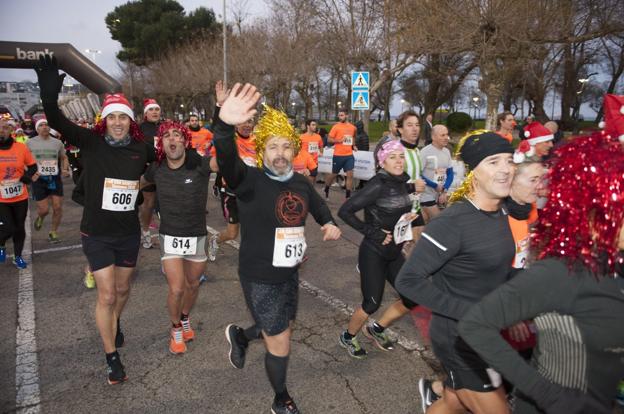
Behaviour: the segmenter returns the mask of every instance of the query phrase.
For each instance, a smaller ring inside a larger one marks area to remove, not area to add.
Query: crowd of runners
[[[156,99],[145,99],[141,124],[124,94],[106,95],[98,121],[90,127],[67,119],[57,106],[63,81],[54,58],[44,56],[36,69],[45,116],[37,121],[30,139],[5,118],[0,121],[0,264],[8,260],[6,242],[12,239],[12,263],[19,269],[28,268],[23,253],[29,197],[35,200],[34,231],[47,227],[49,243],[58,243],[64,198],[63,178],[71,175],[76,185],[71,198],[83,206],[80,231],[86,264],[85,286],[98,289],[94,316],[108,367],[107,382],[114,385],[129,379],[119,353],[125,342],[121,322],[140,248],[151,249],[157,236],[162,268],[168,284],[169,352],[182,355],[196,335],[190,317],[208,261],[215,261],[220,244],[240,237],[239,266],[240,284],[250,316],[249,326],[227,325],[228,359],[234,368],[243,369],[250,344],[258,339],[264,343],[266,373],[274,393],[272,413],[300,413],[287,385],[291,337],[298,306],[299,266],[306,261],[306,218],[310,213],[328,244],[342,235],[326,201],[337,175],[344,174],[345,201],[337,211],[341,221],[363,235],[354,263],[360,276],[362,299],[342,332],[336,332],[336,341],[352,358],[365,359],[368,353],[358,339],[362,335],[379,350],[390,351],[397,345],[385,329],[418,306],[431,310],[430,333],[432,348],[444,371],[440,378],[416,378],[423,413],[610,413],[617,398],[623,404],[624,358],[624,97],[606,96],[604,128],[564,142],[553,125],[528,122],[514,141],[515,120],[510,112],[499,114],[497,131],[477,130],[465,134],[451,152],[447,127],[427,121],[431,137],[421,146],[421,117],[410,110],[401,114],[373,150],[377,174],[354,189],[355,151],[369,149],[344,109],[326,137],[318,132],[316,120],[308,120],[299,132],[283,111],[259,103],[261,95],[252,84],[235,84],[229,91],[221,81],[215,87],[216,105],[209,130],[192,114],[186,123],[164,119]],[[210,237],[205,226],[209,192],[219,198],[224,219],[224,231]],[[323,175],[317,169],[325,146],[333,146],[332,171]],[[400,297],[376,316],[382,302],[387,281]]]

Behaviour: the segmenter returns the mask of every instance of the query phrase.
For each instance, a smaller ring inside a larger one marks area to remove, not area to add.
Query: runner
[[[107,95],[102,107],[102,119],[93,130],[82,128],[65,118],[59,108],[57,101],[65,75],[59,75],[56,59],[47,55],[41,58],[36,69],[42,102],[49,124],[61,132],[66,140],[80,149],[86,167],[82,174],[84,181],[84,205],[81,227],[83,249],[95,277],[98,295],[95,310],[96,323],[102,340],[108,366],[108,384],[117,384],[128,379],[116,348],[124,345],[124,337],[120,327],[119,319],[129,295],[130,281],[137,259],[140,242],[140,226],[136,208],[139,191],[139,180],[145,169],[146,164],[154,160],[152,147],[142,141],[142,136],[129,103],[123,94]]]
[[[624,368],[622,353],[624,346],[624,278],[623,255],[624,241],[624,155],[617,140],[597,132],[591,136],[577,137],[570,143],[556,150],[548,176],[551,190],[548,202],[540,214],[533,245],[540,260],[470,308],[459,324],[459,332],[466,341],[492,368],[496,369],[517,388],[514,412],[529,413],[613,413],[613,399]],[[500,328],[534,317],[537,329],[538,347],[530,364],[523,360],[499,335]]]
[[[254,86],[236,84],[221,108],[220,117],[214,124],[217,159],[221,172],[238,197],[242,230],[239,257],[239,274],[246,302],[255,324],[245,330],[231,323],[226,329],[226,337],[230,345],[229,360],[234,367],[243,369],[249,341],[263,337],[266,348],[265,364],[268,377],[275,393],[272,409],[273,414],[300,413],[286,387],[286,376],[290,350],[291,324],[295,319],[298,291],[298,269],[306,250],[304,227],[308,210],[321,226],[324,240],[337,240],[341,231],[335,226],[329,209],[307,179],[292,172],[292,160],[300,146],[300,140],[284,113],[267,107],[256,129],[257,168],[250,167],[240,160],[234,140],[234,126],[255,115],[255,105],[260,97]]]
[[[315,174],[318,170],[318,165],[315,161],[313,156],[304,149],[303,144],[301,149],[295,158],[294,158],[292,163],[294,172],[301,174],[307,177],[313,185],[316,177],[311,174]]]
[[[149,249],[153,246],[150,230],[152,222],[153,211],[155,206],[155,193],[156,189],[154,185],[145,185],[142,182],[141,189],[143,197],[143,202],[139,207],[139,213],[142,231],[141,236],[142,248]],[[147,98],[143,101],[144,109],[143,107],[144,120],[139,127],[145,138],[145,142],[155,148],[159,126],[161,118],[161,108],[155,99]]]
[[[304,150],[312,156],[314,162],[317,166],[314,170],[310,170],[310,174],[309,177],[314,185],[316,178],[318,175],[318,158],[324,146],[322,138],[317,132],[317,120],[309,119],[305,121],[306,128],[306,132],[300,135],[302,150]]]
[[[513,139],[513,131],[517,124],[516,123],[513,113],[506,111],[497,115],[496,126],[496,133],[512,143]]]
[[[394,349],[394,345],[384,331],[396,320],[410,311],[416,304],[402,297],[391,305],[378,321],[365,325],[368,318],[379,309],[382,301],[386,280],[393,286],[396,277],[405,260],[401,253],[403,242],[413,239],[411,223],[418,217],[408,191],[409,175],[404,172],[405,156],[405,149],[399,141],[392,140],[385,143],[378,153],[378,159],[382,169],[368,182],[366,186],[343,204],[338,212],[339,218],[365,236],[359,247],[358,262],[363,300],[361,306],[352,314],[347,329],[340,334],[339,342],[353,358],[362,359],[368,354],[360,345],[356,336],[360,330],[380,349],[386,351]],[[364,221],[357,217],[356,213],[364,209]]]
[[[346,198],[349,198],[351,194],[353,177],[353,171],[355,164],[355,160],[353,156],[353,151],[358,151],[355,145],[356,127],[352,124],[348,122],[348,113],[346,109],[340,109],[338,113],[339,122],[333,125],[328,136],[328,142],[334,145],[334,151],[332,161],[332,174],[327,174],[324,191],[327,200],[329,197],[329,190],[334,180],[340,171],[343,170],[346,176]]]
[[[24,130],[20,127],[19,127],[15,130],[14,137],[15,142],[21,143],[25,143],[24,144],[28,141],[29,137],[25,134]]]
[[[205,250],[207,232],[206,228],[205,207],[207,202],[208,184],[210,170],[208,158],[200,158],[198,154],[192,150],[191,134],[185,126],[176,122],[166,121],[160,124],[156,148],[158,160],[150,165],[144,176],[147,183],[155,183],[161,221],[159,238],[162,264],[169,286],[167,302],[172,327],[170,333],[169,351],[174,354],[186,353],[187,348],[185,343],[194,339],[195,333],[190,324],[189,314],[196,300],[199,291],[200,277],[204,271],[207,258]]]
[[[430,334],[433,350],[447,374],[443,397],[434,403],[427,412],[434,413],[471,411],[475,413],[508,413],[507,399],[498,377],[492,373],[492,380],[487,370],[488,366],[457,336],[457,322],[473,304],[508,279],[514,252],[514,245],[506,211],[500,208],[501,201],[509,195],[514,169],[512,158],[513,149],[508,141],[490,131],[477,131],[470,134],[460,142],[460,156],[471,171],[464,187],[465,197],[454,203],[426,226],[421,238],[398,275],[396,285],[398,292],[411,300],[429,308],[433,313],[430,325]]]
[[[26,144],[37,161],[38,171],[32,178],[32,188],[33,196],[37,206],[37,216],[33,223],[35,231],[41,230],[44,219],[49,213],[50,202],[52,205],[52,223],[48,238],[49,243],[60,243],[57,232],[62,217],[63,185],[61,175],[68,178],[70,174],[68,159],[62,142],[50,135],[50,128],[46,119],[39,119],[35,126],[38,135],[28,140]]]
[[[19,269],[25,269],[27,264],[22,255],[26,233],[25,228],[25,222],[28,211],[28,194],[27,185],[37,170],[37,163],[25,144],[15,142],[11,135],[12,128],[6,119],[0,117],[0,263],[4,263],[6,259],[6,241],[11,237],[13,241],[14,252],[13,264]]]
[[[440,214],[440,210],[439,206],[445,206],[448,200],[448,191],[453,181],[454,172],[451,164],[452,159],[451,154],[447,146],[449,142],[449,133],[447,127],[443,125],[435,125],[432,129],[432,143],[423,148],[420,153],[423,169],[422,176],[426,183],[426,188],[421,197],[421,203],[425,217],[425,221],[428,222],[433,218]]]
[[[190,131],[192,142],[192,147],[202,156],[209,154],[210,149],[212,146],[212,140],[213,136],[212,132],[205,128],[201,127],[198,115],[192,113],[189,118],[189,126],[188,128]]]

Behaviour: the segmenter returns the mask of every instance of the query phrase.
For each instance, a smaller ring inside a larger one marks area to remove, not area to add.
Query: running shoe
[[[120,321],[118,318],[117,323],[117,329],[115,339],[115,344],[116,348],[120,348],[124,346],[125,340],[125,338],[120,326]]]
[[[329,187],[327,186],[324,187],[325,198],[328,199],[329,199]]]
[[[15,256],[13,260],[13,264],[19,269],[25,269],[27,268],[27,264],[25,260],[20,256]]]
[[[218,241],[218,234],[214,234],[210,237],[209,241],[208,250],[208,254],[209,260],[214,262],[216,260],[216,256],[219,248]]]
[[[348,354],[352,357],[358,359],[362,359],[366,357],[367,353],[365,349],[361,347],[357,338],[355,337],[346,340],[345,336],[346,330],[340,334],[339,343],[343,348],[347,349]]]
[[[199,279],[200,285],[205,282],[207,282],[207,278],[205,274],[202,274]]]
[[[623,380],[619,382],[617,393],[616,400],[619,405],[624,406],[624,380]]]
[[[55,244],[60,243],[61,240],[60,239],[55,231],[51,231],[49,232],[48,241],[51,243]]]
[[[95,288],[96,284],[93,273],[90,271],[86,271],[85,273],[84,280],[84,284],[86,288],[91,289]]]
[[[188,342],[192,341],[195,337],[195,333],[191,326],[190,321],[189,319],[184,319],[179,322],[181,322],[183,335],[184,342]]]
[[[6,248],[4,247],[0,247],[0,263],[5,263],[6,259]]]
[[[394,344],[385,332],[378,333],[371,325],[366,325],[362,327],[363,334],[369,339],[373,341],[376,346],[382,350],[387,351],[394,349]]]
[[[152,243],[151,234],[149,230],[147,231],[142,231],[142,235],[141,237],[142,243],[142,247],[145,249],[149,249],[152,247]]]
[[[421,399],[421,405],[422,413],[425,414],[427,409],[437,400],[440,398],[434,391],[432,387],[433,382],[425,378],[420,378],[418,383],[418,387]]]
[[[115,355],[107,362],[108,368],[107,366],[108,374],[108,381],[109,385],[114,385],[128,380],[128,376],[126,375],[124,367],[120,360],[119,355]]]
[[[37,216],[37,217],[34,222],[34,229],[37,231],[39,231],[42,227],[44,219],[43,217]]]
[[[272,414],[300,414],[300,412],[292,399],[290,399],[284,402],[276,401],[273,402],[271,410]]]
[[[180,326],[180,328],[172,328],[170,333],[170,337],[169,350],[171,353],[176,355],[185,353],[187,349],[183,336],[183,330]]]
[[[242,369],[245,363],[246,349],[247,347],[240,344],[236,339],[238,334],[243,329],[233,324],[229,324],[226,328],[225,333],[226,338],[230,346],[230,349],[228,355],[229,360],[232,366],[238,369]]]

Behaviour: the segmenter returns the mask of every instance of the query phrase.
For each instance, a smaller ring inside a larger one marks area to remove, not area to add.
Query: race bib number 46
[[[22,195],[23,191],[23,183],[19,181],[4,181],[0,183],[0,197],[3,199],[10,199]]]
[[[343,139],[342,145],[353,145],[353,137],[350,135],[345,135]]]
[[[409,241],[413,239],[413,236],[411,224],[411,220],[407,219],[410,214],[411,213],[407,213],[402,215],[395,226],[393,233],[394,242],[398,245],[406,241]]]
[[[139,180],[125,180],[121,179],[105,178],[102,201],[102,209],[112,211],[128,211],[133,210],[136,202],[139,189]]]
[[[43,176],[49,176],[58,175],[58,164],[57,160],[42,160],[37,162],[38,169],[38,173]]]
[[[278,267],[294,267],[302,262],[307,246],[304,233],[304,226],[296,227],[276,228],[275,233],[275,239],[273,257],[273,266]]]
[[[164,238],[164,249],[165,253],[169,254],[180,255],[195,255],[197,250],[197,237],[177,237],[165,235]]]

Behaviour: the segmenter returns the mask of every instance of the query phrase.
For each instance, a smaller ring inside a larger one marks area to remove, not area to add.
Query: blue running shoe
[[[15,258],[13,260],[13,264],[19,269],[25,269],[27,268],[27,264],[21,256],[15,256]]]
[[[6,248],[4,247],[0,247],[0,263],[5,263],[6,259]]]

